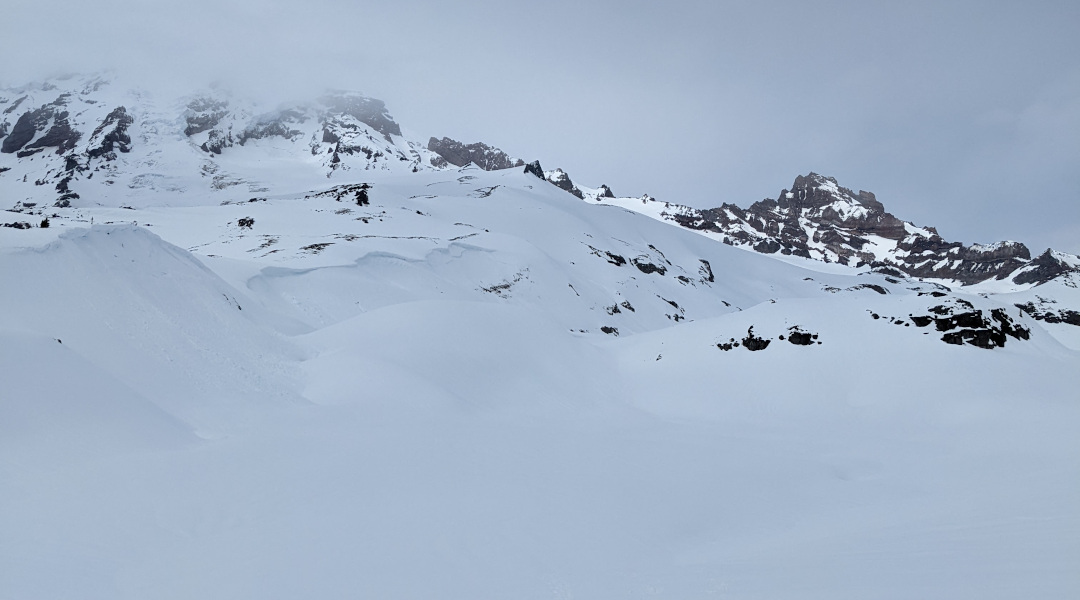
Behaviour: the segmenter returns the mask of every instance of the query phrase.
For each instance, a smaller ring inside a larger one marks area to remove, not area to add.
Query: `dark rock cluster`
[[[544,173],[539,161],[537,160],[530,163],[525,166],[524,171],[527,174],[531,174],[543,180],[546,180]]]
[[[584,194],[573,182],[567,173],[561,169],[558,168],[553,171],[545,174],[545,179],[557,187],[572,194],[580,199],[584,199]]]
[[[188,111],[185,116],[186,126],[183,133],[189,137],[217,126],[228,113],[228,107],[227,102],[208,98],[199,98],[190,102],[187,106]]]
[[[655,273],[663,276],[666,272],[666,267],[661,264],[657,264],[650,262],[646,256],[641,257],[636,257],[631,259],[631,263],[640,271],[645,274],[651,274]]]
[[[1013,278],[1014,282],[1020,284],[1035,284],[1044,283],[1071,272],[1076,272],[1074,268],[1055,256],[1050,248],[1043,253],[1029,262],[1026,267]]]
[[[387,141],[391,141],[391,135],[401,136],[400,127],[389,114],[383,101],[355,94],[345,93],[337,93],[326,96],[321,100],[329,109],[330,115],[347,115],[367,125],[384,136]]]
[[[87,153],[90,158],[102,157],[106,160],[112,160],[116,157],[114,149],[124,153],[130,152],[132,141],[127,128],[132,125],[134,120],[127,112],[125,106],[119,106],[109,113],[100,125],[96,127],[90,138],[90,144],[97,144],[89,149]]]
[[[952,303],[929,307],[927,315],[909,316],[910,320],[918,327],[927,327],[933,324],[938,332],[943,332],[941,340],[948,344],[961,345],[965,344],[987,349],[1004,347],[1009,336],[1020,341],[1030,339],[1030,330],[1022,325],[1015,323],[1003,308],[994,308],[987,311],[977,309],[969,302],[957,299]]]
[[[35,109],[24,112],[15,123],[0,145],[0,153],[15,153],[20,157],[28,156],[48,148],[55,148],[55,154],[63,154],[75,148],[81,136],[79,132],[72,128],[66,108],[70,94],[62,94],[54,101]]]
[[[771,340],[766,339],[756,336],[753,331],[753,325],[748,329],[746,337],[745,336],[742,340],[743,347],[751,351],[758,351],[766,349],[770,345]]]
[[[368,192],[373,187],[367,183],[360,183],[358,184],[349,184],[339,185],[324,191],[306,196],[306,198],[316,198],[329,197],[339,202],[347,200],[351,196],[352,200],[359,206],[366,206],[370,204]]]
[[[818,337],[818,334],[805,331],[797,325],[788,328],[787,341],[794,345],[808,346],[814,344]],[[780,336],[780,340],[784,340],[784,336]]]
[[[298,110],[290,109],[269,116],[265,116],[246,128],[238,135],[237,142],[242,146],[249,140],[273,137],[281,137],[291,141],[302,135],[300,131],[289,126],[294,123],[303,123],[306,119],[305,115]]]
[[[471,163],[483,170],[490,171],[521,167],[525,165],[523,160],[510,157],[506,153],[499,149],[480,142],[465,144],[447,137],[439,138],[431,137],[428,142],[427,148],[441,157],[442,163],[434,161],[436,166],[444,166],[448,164],[459,167],[463,167]]]
[[[759,351],[768,348],[772,340],[758,336],[754,332],[754,326],[748,328],[747,335],[740,340],[732,338],[725,342],[716,343],[716,347],[724,351],[729,351],[740,346],[751,351]],[[779,341],[786,340],[790,343],[797,346],[808,346],[822,344],[818,339],[819,335],[805,330],[797,324],[788,328],[788,334],[778,336]]]
[[[1055,324],[1061,323],[1071,325],[1080,326],[1080,312],[1070,309],[1050,306],[1055,303],[1055,301],[1039,298],[1039,302],[1018,303],[1015,306],[1034,319],[1048,323]]]

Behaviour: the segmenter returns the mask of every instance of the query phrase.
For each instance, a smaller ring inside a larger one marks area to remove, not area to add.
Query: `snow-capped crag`
[[[811,173],[796,178],[790,189],[782,190],[777,199],[764,199],[745,209],[726,203],[717,208],[703,209],[646,199],[641,204],[622,202],[627,207],[651,214],[689,229],[711,234],[724,243],[751,249],[764,254],[790,255],[856,267],[867,266],[884,272],[911,277],[940,280],[958,285],[970,285],[991,280],[1006,280],[1020,286],[1041,284],[1063,275],[1077,272],[1078,257],[1048,250],[1033,259],[1027,246],[1019,242],[1007,241],[989,245],[968,245],[944,240],[933,227],[920,227],[888,213],[872,192],[851,190],[840,186],[834,178]]]
[[[312,179],[355,170],[416,171],[428,167],[439,156],[401,137],[401,130],[381,101],[348,92],[330,92],[309,103],[270,108],[238,99],[219,89],[160,104],[147,92],[118,88],[103,77],[74,77],[0,92],[0,187],[5,197],[18,199],[11,208],[42,206],[61,208],[86,195],[92,198],[139,197],[150,191],[163,198],[235,188],[251,194],[288,184],[280,178],[282,165],[289,174],[302,177],[294,185],[309,186]],[[130,191],[103,193],[103,189]]]
[[[1054,253],[1028,258],[1015,247],[920,249],[934,234],[888,215],[873,197],[811,174],[773,203],[710,217],[648,198],[620,198],[486,145],[409,140],[382,102],[353,93],[327,93],[309,102],[265,106],[218,89],[167,99],[90,76],[0,91],[0,295],[0,596],[24,598],[474,598],[956,597],[1077,596],[1080,520],[1077,468],[1080,370],[1079,292],[1075,257]]]
[[[524,160],[511,157],[501,150],[480,142],[465,144],[446,137],[440,138],[431,137],[426,147],[439,156],[432,158],[432,164],[437,167],[444,167],[450,165],[462,167],[472,164],[486,171],[499,170],[524,166]]]

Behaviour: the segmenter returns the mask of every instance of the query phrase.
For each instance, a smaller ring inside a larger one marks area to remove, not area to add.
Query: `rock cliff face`
[[[69,113],[66,108],[71,94],[59,94],[55,100],[39,107],[25,111],[18,118],[0,146],[0,152],[11,154],[16,153],[21,158],[32,155],[47,149],[55,149],[55,154],[62,154],[74,148],[81,136],[79,132],[73,129],[69,120]],[[12,108],[16,107],[22,102],[21,98]]]
[[[521,167],[525,164],[523,160],[510,157],[500,149],[478,142],[467,145],[447,137],[439,138],[431,137],[428,142],[427,149],[437,154],[433,159],[433,166],[440,166],[453,165],[461,168],[471,163],[486,171],[498,170]]]

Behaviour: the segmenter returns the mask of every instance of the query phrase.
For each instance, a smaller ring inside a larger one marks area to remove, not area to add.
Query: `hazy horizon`
[[[465,142],[482,141],[550,169],[561,167],[584,186],[610,185],[619,195],[643,195],[704,208],[727,202],[746,206],[790,186],[794,176],[812,171],[836,177],[842,186],[872,191],[898,218],[936,227],[947,240],[987,243],[1007,239],[1024,241],[1035,254],[1048,247],[1080,254],[1080,40],[1073,34],[1080,21],[1080,6],[1061,1],[986,7],[969,1],[872,7],[853,2],[770,2],[750,7],[684,2],[659,6],[638,2],[549,3],[524,7],[484,1],[452,6],[428,1],[389,4],[335,2],[196,2],[165,7],[109,0],[94,5],[16,0],[8,10],[10,55],[0,73],[2,85],[17,85],[59,73],[111,70],[154,87],[195,88],[220,80],[264,97],[305,98],[324,88],[352,89],[382,99],[410,138],[449,137]]]

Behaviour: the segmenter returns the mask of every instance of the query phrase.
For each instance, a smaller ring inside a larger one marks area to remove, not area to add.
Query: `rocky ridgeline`
[[[944,240],[933,227],[918,227],[887,212],[872,192],[843,189],[834,178],[811,173],[796,178],[791,188],[783,190],[777,199],[764,199],[746,209],[726,203],[717,208],[699,209],[665,202],[660,213],[663,218],[689,229],[716,234],[724,243],[750,248],[761,253],[790,255],[856,267],[869,266],[879,271],[897,276],[949,280],[969,285],[989,280],[1008,280],[1021,285],[1038,285],[1068,273],[1080,272],[1080,258],[1048,250],[1034,259],[1025,244],[1010,241],[989,245],[966,245]]]
[[[464,144],[447,137],[439,138],[431,137],[428,142],[427,149],[437,154],[431,161],[433,166],[440,167],[451,165],[458,167],[464,167],[470,163],[486,171],[500,170],[521,167],[525,164],[523,160],[510,157],[506,153],[499,149],[480,142],[469,144]]]
[[[158,160],[147,155],[176,156],[165,148],[173,133],[182,134],[189,151],[200,155],[197,176],[208,178],[211,191],[247,183],[253,192],[266,190],[255,183],[221,171],[214,158],[263,139],[292,149],[298,160],[316,161],[327,175],[351,169],[412,170],[474,166],[486,170],[520,168],[581,199],[602,201],[616,197],[605,184],[597,188],[579,187],[563,169],[544,171],[537,160],[529,164],[485,143],[464,144],[449,138],[430,138],[426,147],[402,139],[401,130],[382,101],[353,93],[335,92],[311,102],[264,112],[218,91],[189,97],[175,108],[156,112],[141,93],[117,94],[104,78],[91,76],[0,91],[0,176],[32,186],[50,186],[56,193],[51,199],[30,192],[11,209],[18,211],[34,206],[68,207],[93,187],[89,180],[102,171],[93,185],[125,184],[139,190],[167,177],[153,171],[136,173]],[[1049,250],[1033,258],[1026,245],[1016,242],[969,246],[944,240],[933,227],[919,227],[893,216],[872,193],[841,187],[835,179],[812,173],[799,177],[775,199],[764,199],[744,209],[731,203],[704,210],[666,202],[649,212],[686,228],[709,233],[728,244],[750,248],[764,254],[784,254],[857,267],[866,266],[892,275],[953,281],[966,285],[992,280],[1008,280],[1020,285],[1037,285],[1080,270],[1080,259]],[[130,165],[120,159],[141,145],[143,155]],[[646,195],[640,201],[655,208],[658,202]],[[119,104],[121,96],[135,104]]]
[[[526,165],[523,160],[511,157],[498,148],[479,142],[467,144],[445,137],[440,139],[431,137],[426,148],[436,154],[431,161],[432,165],[439,168],[451,165],[461,168],[470,164],[486,171],[525,167],[525,172],[530,173],[581,199],[615,198],[614,194],[607,185],[602,185],[598,188],[584,190],[576,185],[565,171],[560,168],[550,171],[544,171],[539,162],[535,161]]]
[[[726,203],[717,208],[701,209],[664,202],[663,217],[683,227],[718,234],[724,243],[751,248],[761,253],[791,255],[857,267],[867,266],[897,276],[949,280],[969,285],[993,279],[1008,279],[1021,285],[1044,283],[1067,273],[1080,272],[1080,260],[1049,249],[1034,259],[1024,243],[1009,241],[988,245],[948,242],[932,227],[918,227],[887,212],[872,192],[861,190],[857,193],[838,184],[835,178],[810,173],[796,178],[790,190],[784,189],[776,199],[764,199],[746,209]],[[525,163],[481,142],[466,145],[449,138],[431,138],[427,148],[440,156],[432,160],[436,166],[472,164],[486,170],[520,167]],[[615,196],[607,185],[584,192],[562,168],[545,172],[537,160],[524,166],[526,171],[581,199],[601,201]],[[646,194],[640,199],[646,204],[657,201]]]
[[[685,228],[716,234],[726,244],[751,248],[760,253],[790,255],[856,267],[869,266],[876,270],[897,276],[949,280],[969,285],[989,280],[1009,280],[1020,285],[1038,285],[1069,273],[1080,273],[1080,258],[1048,249],[1034,259],[1024,243],[1008,241],[987,245],[948,242],[932,227],[920,227],[890,214],[871,192],[840,187],[834,178],[811,173],[796,178],[790,190],[784,189],[777,199],[764,199],[746,209],[726,203],[717,208],[701,209],[665,202],[660,213],[663,218]],[[601,201],[615,196],[605,184],[589,194],[581,190],[562,169],[543,171],[537,161],[526,166],[525,170],[580,198]],[[645,194],[640,200],[646,205],[657,201]]]
[[[666,217],[684,227],[719,234],[725,243],[748,247],[765,254],[779,253],[853,266],[869,266],[886,272],[913,277],[952,280],[968,285],[992,279],[1010,279],[1019,284],[1038,284],[1075,269],[1048,251],[1034,261],[1028,248],[1020,242],[1003,242],[987,246],[977,244],[969,246],[944,240],[933,227],[918,227],[887,212],[872,193],[865,191],[856,192],[839,186],[834,178],[811,173],[796,178],[791,188],[782,191],[778,198],[758,201],[745,210],[727,203],[717,208],[700,210],[682,206],[673,206],[665,211]]]

